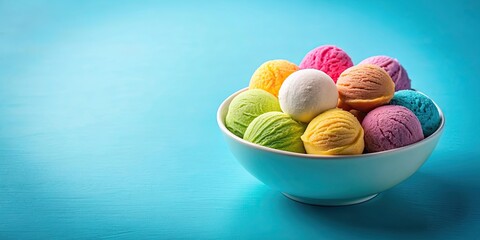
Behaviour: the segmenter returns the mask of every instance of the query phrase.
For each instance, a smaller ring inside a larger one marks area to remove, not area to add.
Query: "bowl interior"
[[[224,101],[219,108],[217,114],[218,125],[226,137],[227,142],[232,153],[236,159],[249,173],[268,186],[283,193],[289,198],[306,203],[320,205],[347,205],[365,201],[403,181],[416,172],[434,150],[444,128],[445,121],[442,111],[436,106],[441,116],[441,124],[435,133],[421,141],[404,147],[381,152],[355,155],[340,155],[332,156],[295,153],[266,147],[251,143],[236,136],[225,127],[225,119],[229,105],[233,98],[248,88],[245,88],[233,94]]]
[[[347,159],[364,158],[369,156],[373,156],[381,154],[386,154],[396,152],[406,151],[412,148],[420,147],[420,146],[433,139],[434,139],[443,132],[444,127],[445,123],[445,118],[442,111],[437,104],[433,101],[439,113],[441,120],[440,126],[438,128],[435,132],[423,140],[413,144],[399,148],[384,151],[380,152],[359,154],[357,155],[322,155],[306,154],[290,152],[266,147],[249,142],[235,135],[228,130],[225,125],[225,118],[228,111],[228,108],[233,98],[242,92],[243,92],[249,89],[247,87],[236,92],[225,99],[218,109],[217,114],[217,122],[222,132],[227,136],[242,144],[248,145],[250,147],[259,149],[270,152],[284,155],[288,155],[296,157],[316,159]],[[424,93],[420,92],[421,93],[425,95]]]

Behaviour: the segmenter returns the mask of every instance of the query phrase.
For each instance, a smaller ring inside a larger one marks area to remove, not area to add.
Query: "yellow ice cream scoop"
[[[285,79],[291,74],[300,68],[296,65],[286,60],[271,60],[262,64],[254,73],[251,78],[250,82],[249,89],[262,89],[272,94],[277,97],[280,88]]]
[[[364,132],[359,122],[355,116],[349,112],[336,108],[324,112],[317,116],[309,123],[305,132],[301,137],[305,147],[307,154],[332,155],[351,155],[363,153],[364,147]]]

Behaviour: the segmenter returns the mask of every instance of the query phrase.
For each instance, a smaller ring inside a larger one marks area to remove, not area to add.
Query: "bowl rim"
[[[418,142],[402,147],[383,151],[379,152],[358,154],[354,155],[322,155],[314,154],[298,153],[281,150],[267,147],[263,146],[253,143],[247,141],[235,135],[228,130],[225,125],[221,115],[222,109],[226,108],[227,102],[231,102],[232,99],[239,94],[249,89],[248,87],[242,89],[237,91],[226,98],[220,105],[217,111],[217,122],[221,130],[225,135],[238,142],[246,146],[276,154],[307,159],[317,160],[329,160],[333,159],[340,160],[345,160],[363,158],[384,155],[391,153],[395,153],[400,152],[407,151],[411,149],[416,148],[434,139],[443,132],[445,124],[445,119],[444,115],[442,111],[435,101],[429,97],[432,101],[437,109],[441,120],[440,124],[436,131],[426,138]],[[427,95],[420,91],[414,90],[424,95],[428,97]]]

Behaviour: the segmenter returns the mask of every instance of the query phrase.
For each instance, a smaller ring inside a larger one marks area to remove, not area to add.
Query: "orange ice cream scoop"
[[[285,79],[291,74],[300,68],[296,65],[286,60],[272,60],[264,63],[255,71],[251,78],[250,82],[249,89],[262,89],[278,97],[278,93],[281,86]]]
[[[353,109],[348,105],[343,102],[342,102],[340,98],[338,98],[337,105],[337,107],[342,109],[346,111],[349,111]]]
[[[367,114],[363,112],[352,108],[348,105],[344,103],[339,99],[338,98],[337,107],[338,108],[339,108],[349,112],[355,116],[358,120],[361,123],[366,115]]]
[[[361,124],[366,115],[366,113],[360,111],[355,109],[351,109],[349,112],[355,116],[358,120]]]
[[[358,110],[363,112],[367,112],[377,107],[388,103],[392,99],[395,89],[394,83],[388,73],[378,66],[369,64],[360,64],[347,69],[341,74],[336,84],[339,94],[339,106],[345,109],[349,108]]]
[[[350,155],[363,153],[364,147],[364,131],[356,117],[349,112],[336,108],[321,113],[310,122],[301,138],[304,144],[305,149],[308,154],[333,155]]]

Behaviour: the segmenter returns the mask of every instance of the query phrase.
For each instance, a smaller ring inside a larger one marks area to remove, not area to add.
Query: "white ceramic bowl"
[[[231,133],[225,126],[225,119],[230,102],[236,95],[248,89],[245,88],[229,96],[220,106],[217,113],[217,122],[226,139],[231,151],[241,165],[251,174],[265,184],[272,188],[281,192],[288,197],[299,202],[318,205],[348,205],[366,201],[374,197],[379,193],[393,187],[414,174],[430,155],[437,144],[444,129],[445,119],[440,108],[436,105],[441,117],[441,123],[439,127],[432,135],[417,143],[404,147],[386,151],[359,155],[339,156],[326,156],[302,154],[273,149],[248,142]]]

